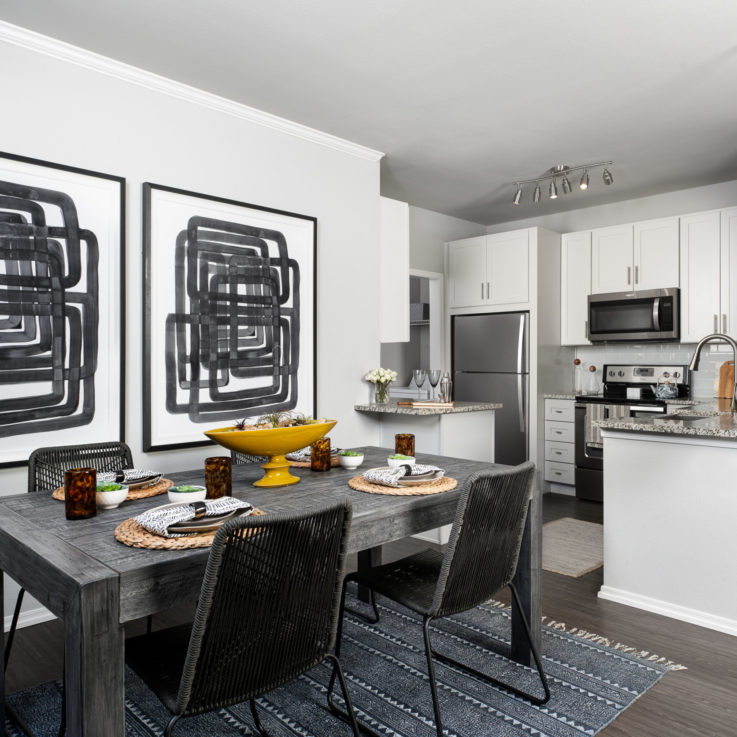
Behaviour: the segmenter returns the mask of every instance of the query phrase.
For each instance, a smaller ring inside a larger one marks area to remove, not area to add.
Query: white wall
[[[127,251],[126,437],[138,466],[166,471],[200,466],[212,448],[146,454],[142,453],[141,360],[142,265],[141,260],[141,184],[147,181],[317,217],[317,322],[317,414],[339,419],[332,435],[340,446],[378,444],[378,426],[352,410],[355,403],[365,401],[367,389],[361,377],[379,362],[378,304],[379,156],[349,145],[330,147],[188,99],[121,78],[0,40],[0,68],[14,72],[3,76],[3,111],[0,117],[0,147],[8,152],[123,176],[127,179]],[[0,495],[26,491],[26,468],[0,469]],[[348,351],[341,327],[350,325],[354,336]],[[75,442],[72,430],[59,444]]]
[[[503,232],[520,228],[539,226],[561,233],[572,232],[589,229],[727,207],[737,206],[737,180],[717,184],[682,190],[594,207],[585,207],[586,193],[575,190],[569,195],[561,194],[561,198],[574,198],[581,202],[581,209],[495,224],[487,226],[487,233]],[[510,205],[510,211],[516,206]]]

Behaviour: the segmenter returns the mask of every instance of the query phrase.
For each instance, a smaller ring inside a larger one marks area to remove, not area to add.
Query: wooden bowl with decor
[[[244,420],[232,426],[205,431],[205,435],[215,442],[232,451],[253,455],[270,457],[268,462],[262,465],[265,475],[253,484],[260,487],[278,487],[298,483],[300,478],[289,473],[290,463],[284,456],[309,445],[326,434],[337,424],[337,420],[328,420],[324,418],[317,420],[289,413],[279,413],[258,418],[252,425]]]

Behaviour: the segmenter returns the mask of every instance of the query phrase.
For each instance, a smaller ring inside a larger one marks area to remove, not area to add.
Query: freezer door
[[[495,412],[495,463],[515,465],[528,460],[528,376],[524,374],[492,374],[455,372],[454,397],[457,401],[496,402],[502,403],[503,407]]]
[[[529,313],[516,313],[453,316],[453,366],[455,371],[527,373],[528,369],[528,329]]]

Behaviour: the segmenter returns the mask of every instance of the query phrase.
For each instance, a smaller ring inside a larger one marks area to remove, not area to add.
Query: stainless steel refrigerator
[[[528,459],[529,357],[529,313],[524,312],[453,316],[452,321],[452,337],[454,384],[454,399],[458,401],[499,402],[504,406],[495,413],[495,462],[506,464],[518,464]]]

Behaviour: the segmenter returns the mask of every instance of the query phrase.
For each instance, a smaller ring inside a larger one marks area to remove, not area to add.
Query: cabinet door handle
[[[484,284],[482,281],[481,286],[481,298],[483,301],[484,297]]]
[[[490,297],[490,283],[488,282],[486,282],[486,298],[489,299]]]
[[[555,454],[559,456],[563,455],[561,451],[554,451],[554,455]]]
[[[718,315],[716,314],[714,314],[714,332],[717,333],[718,331]]]
[[[726,313],[722,313],[722,333],[726,334],[727,330],[727,317]]]
[[[635,284],[639,284],[639,266],[635,264],[634,271],[634,278]]]
[[[556,409],[553,411],[557,414],[562,414],[563,412],[564,411],[560,409]]]
[[[629,265],[627,268],[627,285],[631,285],[631,268]]]

